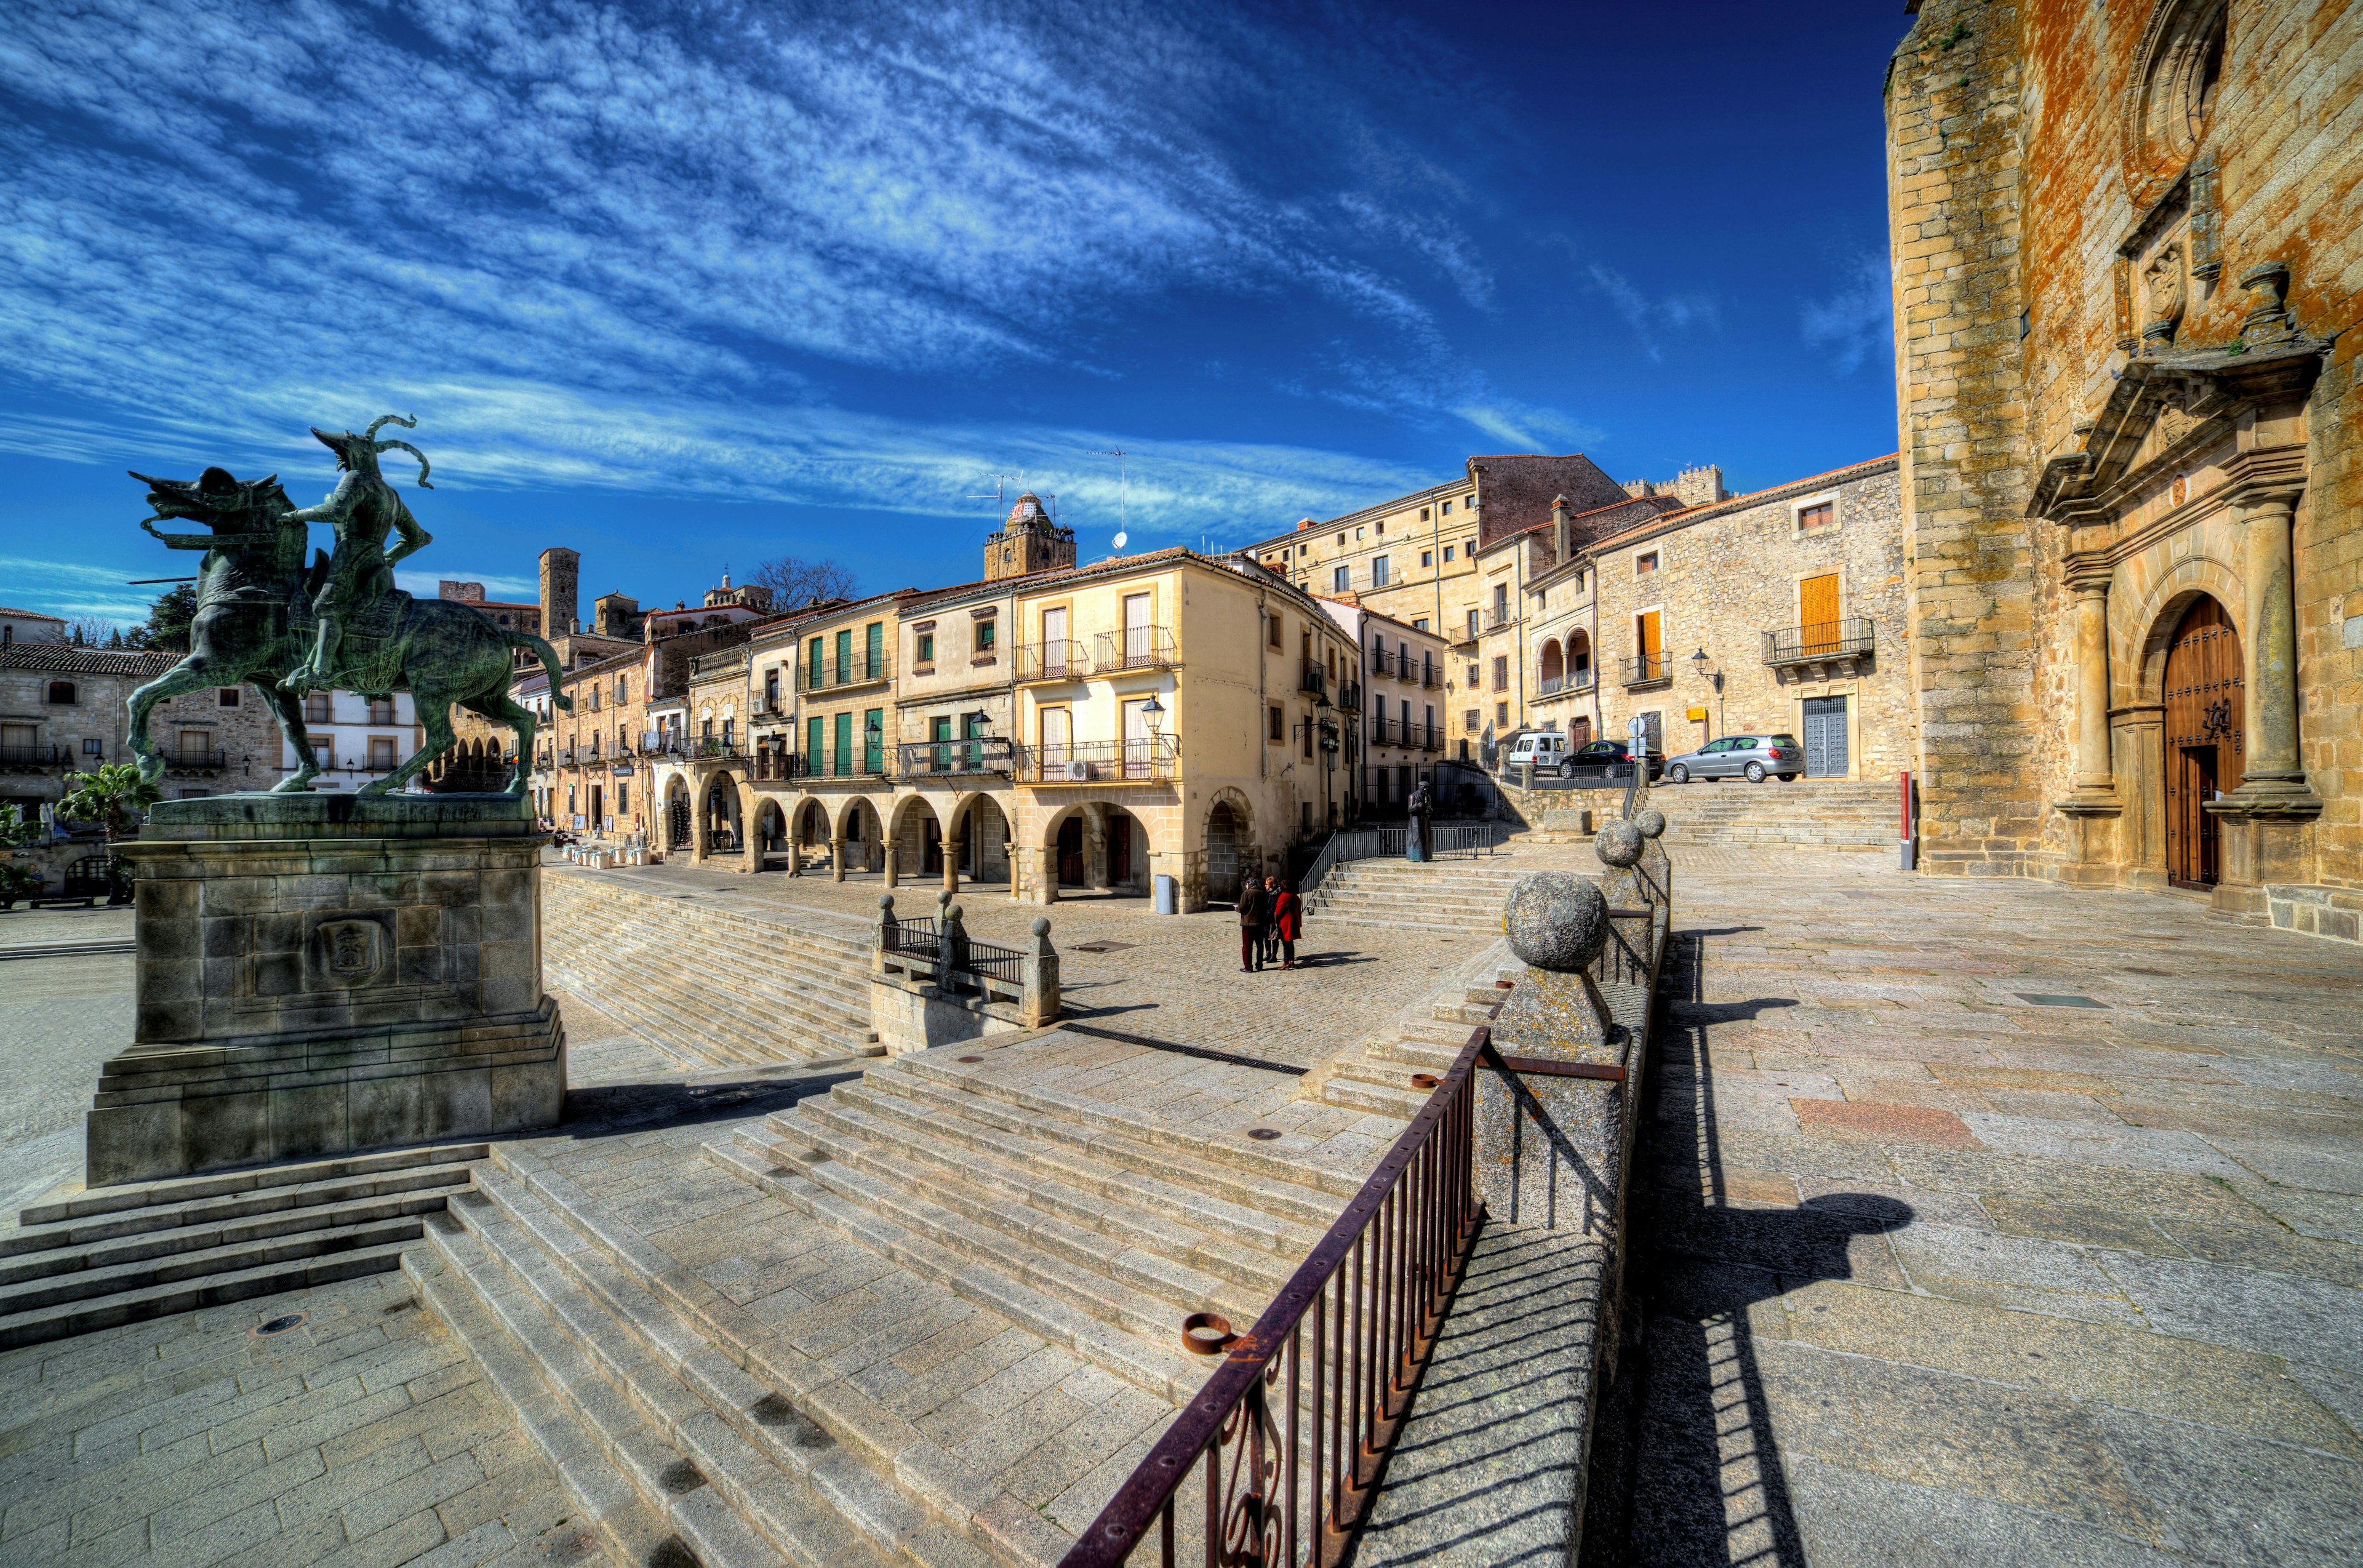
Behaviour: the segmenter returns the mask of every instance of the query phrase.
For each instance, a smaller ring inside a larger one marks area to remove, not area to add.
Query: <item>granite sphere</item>
[[[1641,831],[1631,822],[1617,820],[1605,824],[1595,836],[1595,853],[1603,864],[1619,869],[1631,867],[1638,862],[1643,851],[1644,840]]]
[[[1606,901],[1596,884],[1573,873],[1547,872],[1529,874],[1515,884],[1504,906],[1503,930],[1514,953],[1526,963],[1540,969],[1565,972],[1586,968],[1601,955],[1609,932]]]
[[[1652,808],[1638,812],[1632,820],[1634,826],[1645,839],[1657,839],[1662,835],[1666,828],[1666,820],[1661,811]]]

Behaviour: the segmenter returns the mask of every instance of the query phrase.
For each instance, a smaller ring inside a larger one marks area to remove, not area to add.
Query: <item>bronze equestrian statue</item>
[[[388,415],[360,434],[312,432],[337,454],[343,475],[335,492],[316,507],[295,509],[274,476],[246,483],[214,466],[193,482],[141,476],[153,515],[140,526],[172,549],[203,550],[189,655],[130,698],[130,746],[149,780],[160,778],[165,764],[149,735],[150,716],[158,702],[190,691],[250,682],[259,691],[300,759],[299,771],[272,787],[273,793],[306,792],[320,768],[303,722],[300,696],[306,690],[335,686],[383,700],[396,691],[411,691],[425,736],[421,748],[392,772],[357,792],[369,796],[398,789],[454,743],[449,710],[455,704],[516,731],[516,765],[505,793],[521,797],[532,765],[535,718],[508,698],[516,647],[533,650],[558,691],[561,673],[554,649],[538,637],[505,629],[462,602],[415,598],[393,586],[391,565],[430,541],[377,466],[377,453],[396,447],[418,457],[425,486],[427,460],[407,442],[375,438],[388,421],[413,428],[414,420]],[[304,560],[311,521],[334,525],[336,552],[316,552],[307,572]],[[207,534],[168,534],[154,525],[173,518],[201,523]],[[402,540],[392,552],[383,548],[389,532]],[[571,711],[571,698],[558,694],[557,706]]]

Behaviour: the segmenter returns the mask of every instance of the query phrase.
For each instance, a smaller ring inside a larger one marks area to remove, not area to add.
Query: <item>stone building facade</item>
[[[1928,870],[2207,889],[2221,910],[2352,934],[2363,877],[2363,539],[2353,328],[2363,242],[2355,207],[2363,167],[2362,14],[2318,0],[1925,0],[1891,63],[1886,96],[1911,652],[1921,714],[1923,863]]]
[[[13,641],[0,647],[0,801],[17,805],[28,819],[64,795],[68,775],[101,765],[130,762],[128,701],[133,693],[177,665],[180,653],[99,650],[65,643]],[[160,704],[150,715],[150,733],[166,760],[162,796],[172,799],[268,789],[281,778],[282,737],[269,709],[250,686],[227,686],[189,693]]]

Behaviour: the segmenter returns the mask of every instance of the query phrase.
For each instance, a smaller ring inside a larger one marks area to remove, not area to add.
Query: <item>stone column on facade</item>
[[[899,886],[899,845],[893,838],[888,838],[883,846],[883,861],[882,867],[884,884],[890,888]]]
[[[2292,539],[2294,494],[2283,492],[2259,496],[2244,507],[2242,564],[2246,593],[2245,657],[2247,768],[2232,799],[2250,806],[2249,815],[2314,814],[2322,804],[2308,787],[2299,751],[2299,740]]]
[[[959,893],[960,883],[960,862],[964,848],[964,840],[949,837],[942,841],[941,850],[942,858],[943,889],[948,893]]]
[[[832,834],[830,840],[831,863],[832,869],[831,881],[840,883],[845,881],[847,873],[846,854],[847,840],[840,834]]]
[[[1059,886],[1057,873],[1057,851],[1055,846],[1028,849],[1026,852],[1033,882],[1032,902],[1048,905],[1059,901]],[[1016,861],[1013,852],[1013,866]]]
[[[2082,803],[2105,805],[2113,811],[2117,806],[2109,745],[2109,685],[2107,614],[2108,577],[2102,573],[2079,576],[2070,583],[2076,596],[2075,648],[2078,673],[2078,741],[2074,791]]]

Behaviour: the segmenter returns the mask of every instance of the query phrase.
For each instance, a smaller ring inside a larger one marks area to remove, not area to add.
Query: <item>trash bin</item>
[[[1153,877],[1153,912],[1159,915],[1175,915],[1178,911],[1178,884],[1176,878],[1168,874],[1158,874]]]

